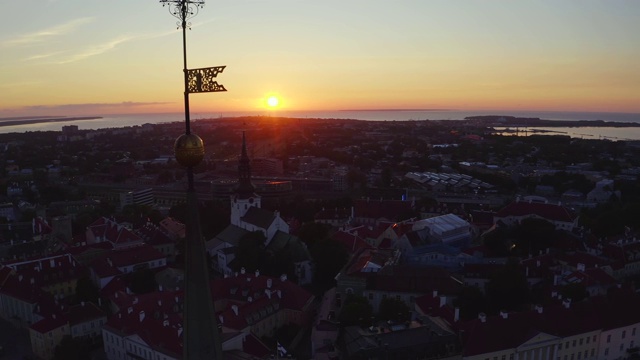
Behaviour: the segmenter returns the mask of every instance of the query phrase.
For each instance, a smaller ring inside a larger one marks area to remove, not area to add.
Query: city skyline
[[[442,109],[479,110],[621,112],[640,113],[640,30],[640,3],[632,1],[535,1],[497,2],[405,1],[394,3],[379,1],[356,1],[345,3],[331,0],[320,3],[300,0],[256,1],[207,1],[187,35],[190,68],[228,65],[218,79],[229,91],[213,97],[194,95],[191,99],[194,112],[266,110],[269,97],[277,96],[279,109],[303,111],[351,109],[435,108]],[[123,1],[79,3],[61,0],[32,0],[27,4],[9,3],[4,5],[5,14],[14,14],[0,23],[0,117],[39,115],[95,115],[127,113],[179,112],[181,108],[181,39],[174,20],[156,0],[128,3]]]

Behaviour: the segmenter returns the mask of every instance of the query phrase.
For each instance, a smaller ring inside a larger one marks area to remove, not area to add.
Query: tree
[[[259,270],[264,267],[267,256],[265,248],[264,249],[265,237],[261,231],[255,231],[245,234],[239,241],[238,246],[236,251],[235,268],[234,270],[237,271],[244,267],[246,271],[252,271]]]
[[[73,339],[71,336],[67,335],[62,338],[61,343],[56,346],[54,353],[54,360],[81,360],[90,359],[91,355],[89,346],[84,342],[77,339]]]
[[[99,298],[99,290],[94,284],[89,277],[84,277],[79,279],[76,283],[76,290],[75,295],[76,299],[75,303],[84,302],[88,302],[97,303]]]
[[[586,289],[585,285],[580,283],[572,283],[564,286],[560,289],[560,293],[565,299],[568,298],[573,302],[577,302],[589,297],[589,293]]]
[[[329,238],[329,227],[326,225],[313,222],[307,222],[302,225],[299,230],[297,234],[301,241],[305,243],[309,249],[312,249],[317,242],[323,241]]]
[[[529,287],[524,273],[516,260],[510,259],[504,267],[492,274],[487,285],[487,294],[489,299],[489,303],[495,312],[502,310],[522,310],[529,300]]]
[[[343,327],[355,325],[366,326],[371,325],[371,319],[373,312],[372,308],[367,299],[362,296],[351,294],[346,300],[340,312],[339,319]]]
[[[460,317],[464,320],[468,320],[476,318],[480,312],[487,312],[487,301],[485,296],[479,288],[471,286],[464,286],[462,289],[458,297],[454,301],[454,305],[460,308]]]
[[[129,287],[131,291],[137,294],[141,294],[148,293],[154,291],[157,287],[157,285],[154,272],[150,269],[146,268],[143,268],[136,270],[131,274]]]
[[[348,260],[349,255],[343,244],[332,239],[326,238],[315,243],[310,252],[315,264],[315,275],[314,282],[322,289],[328,289],[335,286],[335,277],[346,263]]]
[[[378,320],[401,322],[407,321],[410,317],[411,312],[409,308],[403,301],[393,298],[386,298],[381,301],[378,314]]]

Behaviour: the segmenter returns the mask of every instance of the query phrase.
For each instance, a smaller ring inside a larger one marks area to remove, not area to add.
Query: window
[[[583,345],[583,338],[580,338],[579,341],[579,345]]]
[[[563,344],[561,343],[559,343],[558,348],[558,350],[562,350],[562,348]]]
[[[586,339],[586,343],[589,344],[590,341],[590,337],[587,337]]]
[[[579,352],[578,354],[577,352],[577,359],[580,360],[581,360],[581,355],[583,355]]]
[[[502,356],[501,360],[506,360],[506,355],[502,355]]]
[[[573,340],[572,345],[572,347],[576,347],[577,340]]]
[[[607,343],[610,343],[611,339],[611,335],[609,335],[611,334],[607,335]]]
[[[368,295],[368,299],[371,300],[373,299],[373,293],[369,293]]]
[[[597,341],[596,340],[596,335],[594,335],[593,338],[593,342]]]
[[[608,355],[609,352],[609,348],[606,348],[604,354],[604,355]]]
[[[632,336],[635,336],[636,334],[636,330],[635,326],[632,330]]]
[[[591,349],[591,357],[594,357],[595,353],[595,349]]]
[[[624,350],[624,343],[621,343],[620,346],[619,350],[622,351]]]
[[[626,331],[625,329],[622,333],[622,339],[625,339],[626,335]]]

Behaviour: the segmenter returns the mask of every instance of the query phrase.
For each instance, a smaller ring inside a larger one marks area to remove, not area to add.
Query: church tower
[[[245,133],[243,130],[242,139],[242,148],[238,168],[239,176],[238,185],[234,193],[231,197],[231,224],[238,226],[240,226],[240,220],[246,213],[250,207],[261,208],[260,196],[255,193],[255,189],[251,181],[251,173],[250,160],[247,154]]]

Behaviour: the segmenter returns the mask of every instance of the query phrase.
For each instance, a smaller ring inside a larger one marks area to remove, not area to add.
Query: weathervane
[[[201,138],[191,133],[189,103],[189,94],[193,93],[226,91],[226,88],[213,79],[224,70],[225,66],[193,69],[189,70],[187,66],[186,30],[192,26],[188,20],[195,16],[204,5],[204,0],[159,0],[163,5],[168,7],[171,14],[178,19],[178,29],[182,28],[184,88],[185,132],[174,143],[175,156],[178,163],[186,167],[188,180],[185,249],[185,266],[183,324],[184,329],[182,341],[184,359],[222,359],[221,335],[215,315],[209,281],[209,272],[206,259],[206,253],[202,236],[198,211],[198,201],[194,186],[193,167],[199,164],[204,157],[204,145]]]

